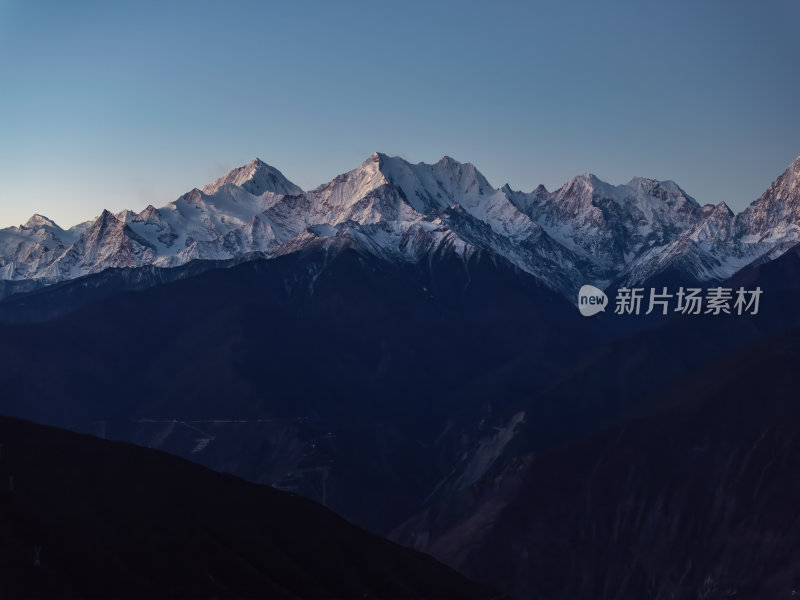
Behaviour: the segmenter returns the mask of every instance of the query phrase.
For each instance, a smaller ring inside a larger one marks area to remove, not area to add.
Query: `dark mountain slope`
[[[790,598],[800,582],[800,487],[795,476],[800,466],[800,437],[796,425],[800,417],[799,390],[800,331],[746,349],[706,370],[674,392],[674,407],[662,413],[613,427],[589,439],[548,451],[520,456],[495,477],[494,485],[504,490],[476,508],[470,517],[427,546],[429,551],[478,580],[515,584],[505,588],[518,597],[591,599]]]
[[[329,252],[322,249],[205,272],[197,277],[109,298],[47,323],[0,327],[1,409],[8,414],[157,447],[197,460],[210,467],[303,493],[374,530],[387,531],[418,509],[436,484],[490,409],[503,416],[506,399],[526,396],[545,385],[584,348],[573,343],[578,331],[584,343],[591,343],[594,327],[563,299],[504,261],[477,254],[467,263],[456,255],[432,254],[421,264],[390,264],[345,247]],[[501,374],[494,398],[486,398],[478,381],[496,373]]]
[[[110,268],[97,273],[46,286],[35,280],[9,281],[0,280],[0,323],[12,324],[19,323],[35,323],[51,320],[78,310],[87,305],[131,291],[143,290],[167,283],[191,278],[210,270],[231,267],[260,257],[259,253],[228,260],[195,260],[179,267],[169,268],[150,266],[134,268]]]
[[[502,476],[509,465],[517,464],[520,457],[532,452],[541,452],[580,440],[615,425],[663,411],[679,397],[675,389],[687,390],[686,381],[705,372],[709,365],[735,350],[790,329],[800,327],[800,289],[787,284],[787,278],[800,260],[798,250],[794,249],[775,261],[742,271],[742,280],[733,280],[722,285],[752,289],[760,285],[763,291],[759,315],[677,315],[654,325],[647,331],[637,331],[637,317],[623,318],[608,312],[597,316],[595,322],[610,331],[608,343],[589,348],[587,354],[561,372],[550,386],[525,397],[522,388],[507,398],[502,416],[498,415],[461,451],[460,458],[428,499],[426,509],[394,533],[395,537],[419,549],[430,550],[436,539],[470,520],[482,504],[503,503],[506,496],[514,497],[517,479]],[[488,374],[473,386],[474,391],[492,400],[503,384],[519,380],[519,373],[508,369]],[[577,346],[584,342],[577,335],[570,341]],[[476,536],[484,535],[481,530],[473,530]],[[487,382],[497,382],[497,389]]]
[[[0,597],[195,598],[487,598],[492,594],[431,559],[366,533],[309,500],[211,471],[168,454],[3,417],[0,421],[2,485],[0,489]],[[34,564],[36,546],[40,547],[40,565]],[[13,490],[9,490],[8,477],[13,475]]]
[[[118,294],[48,323],[0,327],[0,383],[5,391],[0,404],[7,412],[162,448],[213,467],[308,495],[373,531],[387,532],[417,513],[398,533],[399,539],[431,552],[472,574],[510,590],[546,591],[563,583],[559,569],[550,569],[553,580],[523,561],[517,545],[502,546],[503,527],[524,530],[535,512],[526,513],[530,456],[550,453],[614,426],[665,412],[684,396],[673,390],[726,352],[798,323],[796,287],[784,285],[798,258],[796,250],[742,274],[749,289],[760,283],[765,292],[759,317],[678,317],[658,329],[617,339],[641,327],[635,317],[623,324],[611,313],[584,320],[574,307],[504,261],[479,254],[466,261],[449,253],[433,254],[420,264],[391,264],[346,247],[306,251],[268,261],[254,261],[139,292]],[[539,511],[558,510],[570,495],[539,485]],[[581,594],[622,585],[612,575],[574,588]],[[619,452],[639,456],[645,451],[633,440]],[[502,521],[504,509],[517,505],[517,521]],[[594,449],[581,458],[591,464]]]
[[[763,598],[789,597],[795,573],[790,568],[800,557],[796,506],[800,490],[792,483],[800,458],[800,439],[793,430],[798,417],[797,391],[800,381],[796,367],[800,352],[798,288],[792,284],[799,258],[796,248],[776,261],[751,267],[725,286],[764,289],[760,314],[755,317],[678,317],[662,327],[601,348],[565,373],[550,390],[519,405],[526,418],[514,427],[514,436],[490,470],[470,487],[442,487],[440,498],[394,533],[393,538],[437,556],[472,577],[494,582],[518,597],[571,598]],[[734,588],[739,595],[724,596]]]

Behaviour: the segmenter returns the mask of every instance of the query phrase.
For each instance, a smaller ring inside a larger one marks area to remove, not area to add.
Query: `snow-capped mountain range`
[[[720,281],[754,261],[772,260],[800,241],[800,157],[749,207],[735,216],[725,203],[702,206],[673,182],[636,177],[624,185],[610,185],[589,174],[577,176],[552,193],[541,186],[529,193],[493,187],[471,163],[460,163],[447,156],[434,164],[412,164],[400,158],[375,153],[358,167],[307,193],[258,158],[200,189],[194,189],[159,209],[149,205],[139,213],[128,210],[115,214],[105,211],[98,218],[65,230],[44,216],[35,215],[23,225],[0,230],[0,279],[56,283],[113,267],[178,266],[193,260],[278,256],[315,244],[349,245],[391,261],[417,261],[434,252],[452,252],[466,259],[478,251],[502,257],[571,299],[583,283],[605,286],[614,281],[636,285],[670,269],[698,281]]]

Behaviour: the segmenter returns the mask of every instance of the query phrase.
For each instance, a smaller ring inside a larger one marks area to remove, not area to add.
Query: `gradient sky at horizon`
[[[702,203],[726,201],[737,212],[758,196],[800,153],[799,2],[405,2],[113,2],[0,0],[0,227],[22,223],[36,211],[67,227],[109,210],[162,205],[258,156],[307,190],[357,166],[374,151],[432,163],[445,154],[476,165],[492,184],[530,191],[541,183],[554,190],[574,175],[589,171],[612,183],[624,183],[635,175],[674,180]]]

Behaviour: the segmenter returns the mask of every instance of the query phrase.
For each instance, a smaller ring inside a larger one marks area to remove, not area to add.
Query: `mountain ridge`
[[[0,544],[3,567],[0,595],[9,598],[441,598],[449,597],[480,598],[500,597],[494,592],[469,581],[433,559],[371,535],[305,498],[214,471],[166,453],[0,416],[0,473],[4,482],[13,476],[13,484],[0,488],[1,522],[6,530]]]
[[[0,280],[35,280],[48,285],[114,267],[175,267],[193,260],[227,260],[258,251],[271,258],[295,250],[318,238],[344,237],[383,259],[413,262],[438,247],[466,257],[478,250],[500,255],[569,298],[587,281],[603,287],[612,283],[641,284],[672,268],[685,276],[688,283],[722,281],[754,261],[777,256],[800,240],[800,157],[752,204],[736,215],[725,203],[702,205],[673,181],[636,177],[622,185],[607,184],[591,173],[579,174],[551,193],[541,185],[529,193],[493,187],[474,165],[445,156],[436,163],[415,163],[376,152],[355,168],[308,192],[300,189],[275,168],[257,158],[201,188],[195,188],[159,209],[150,204],[138,213],[127,209],[114,215],[105,210],[98,218],[65,230],[46,217],[36,214],[23,225],[0,230]]]

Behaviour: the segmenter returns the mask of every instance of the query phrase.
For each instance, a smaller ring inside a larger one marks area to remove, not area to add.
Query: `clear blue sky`
[[[589,171],[614,184],[638,175],[675,180],[701,202],[727,201],[736,211],[752,201],[800,152],[800,2],[444,2],[145,2],[105,2],[0,0],[0,227],[19,223],[38,211],[69,227],[102,211],[162,205],[258,155],[303,188],[310,189],[359,164],[375,150],[416,161],[435,161],[445,154],[474,163],[492,183],[529,191],[541,182],[553,190],[575,174]]]

